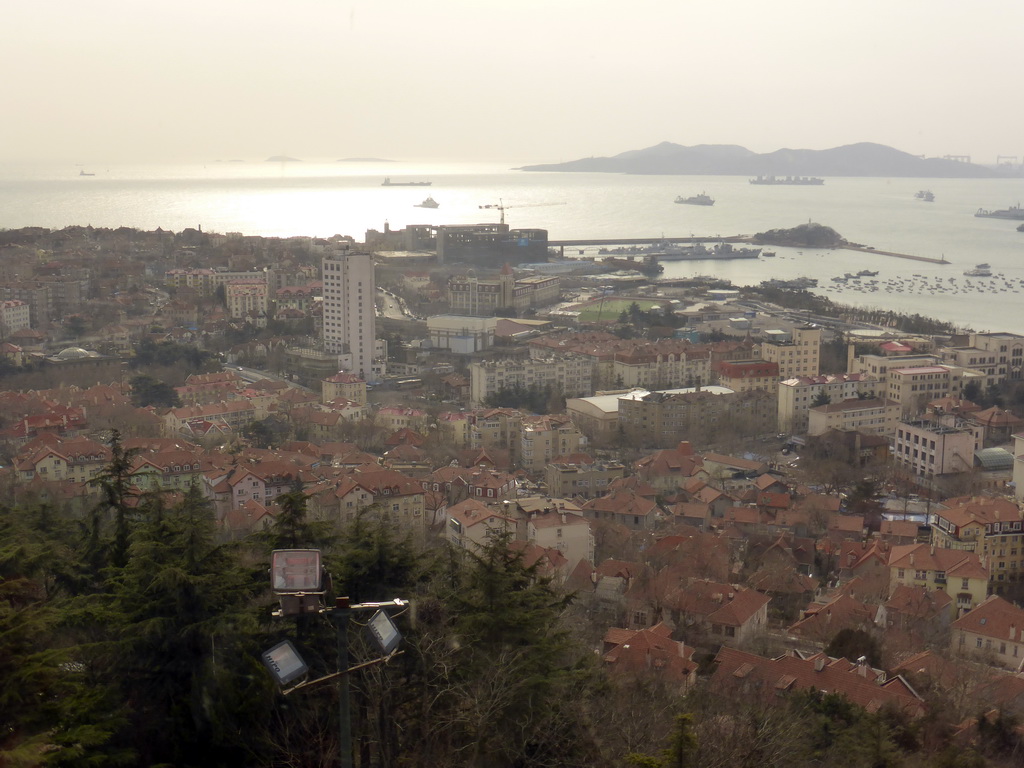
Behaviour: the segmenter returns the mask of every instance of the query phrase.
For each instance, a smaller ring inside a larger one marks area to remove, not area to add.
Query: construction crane
[[[493,204],[479,205],[478,209],[496,209],[500,211],[500,224],[505,225],[505,210],[516,208],[539,207],[559,205],[565,205],[565,202],[556,202],[513,205],[505,205],[500,198],[498,204]]]

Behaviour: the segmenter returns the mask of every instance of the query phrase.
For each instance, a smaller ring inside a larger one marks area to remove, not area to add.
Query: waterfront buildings
[[[351,371],[367,381],[373,374],[373,361],[376,341],[375,284],[373,259],[371,254],[341,251],[324,256],[322,264],[323,284],[323,341],[328,352],[350,355]]]

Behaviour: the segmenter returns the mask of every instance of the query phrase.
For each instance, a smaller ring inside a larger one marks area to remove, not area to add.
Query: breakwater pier
[[[814,246],[798,244],[767,244],[759,242],[751,235],[713,236],[696,237],[691,235],[683,237],[627,238],[588,238],[548,240],[548,248],[559,248],[559,256],[564,258],[566,248],[583,250],[589,248],[626,247],[639,247],[666,244],[664,243],[689,244],[712,242],[745,243],[757,245],[797,248],[813,248]],[[830,250],[846,250],[930,263],[941,264],[950,264],[944,257],[938,258],[881,250],[875,248],[852,243],[845,243],[826,247]]]

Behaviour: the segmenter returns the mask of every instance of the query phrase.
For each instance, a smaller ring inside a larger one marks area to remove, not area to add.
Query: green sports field
[[[584,322],[615,322],[624,310],[628,312],[629,307],[635,302],[643,311],[661,307],[661,302],[648,300],[620,299],[605,299],[592,302],[580,310],[579,321]]]

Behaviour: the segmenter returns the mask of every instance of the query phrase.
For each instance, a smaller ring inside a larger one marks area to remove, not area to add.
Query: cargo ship
[[[1016,205],[1004,210],[995,210],[991,211],[983,209],[979,209],[975,214],[976,217],[995,218],[1017,220],[1024,220],[1024,210],[1019,203]]]
[[[418,187],[423,186],[432,186],[432,181],[420,181],[398,182],[392,181],[390,177],[386,177],[380,186],[414,186]]]
[[[813,177],[793,176],[777,177],[773,175],[764,176],[760,175],[749,180],[749,184],[768,185],[823,185],[825,180],[823,178]]]

